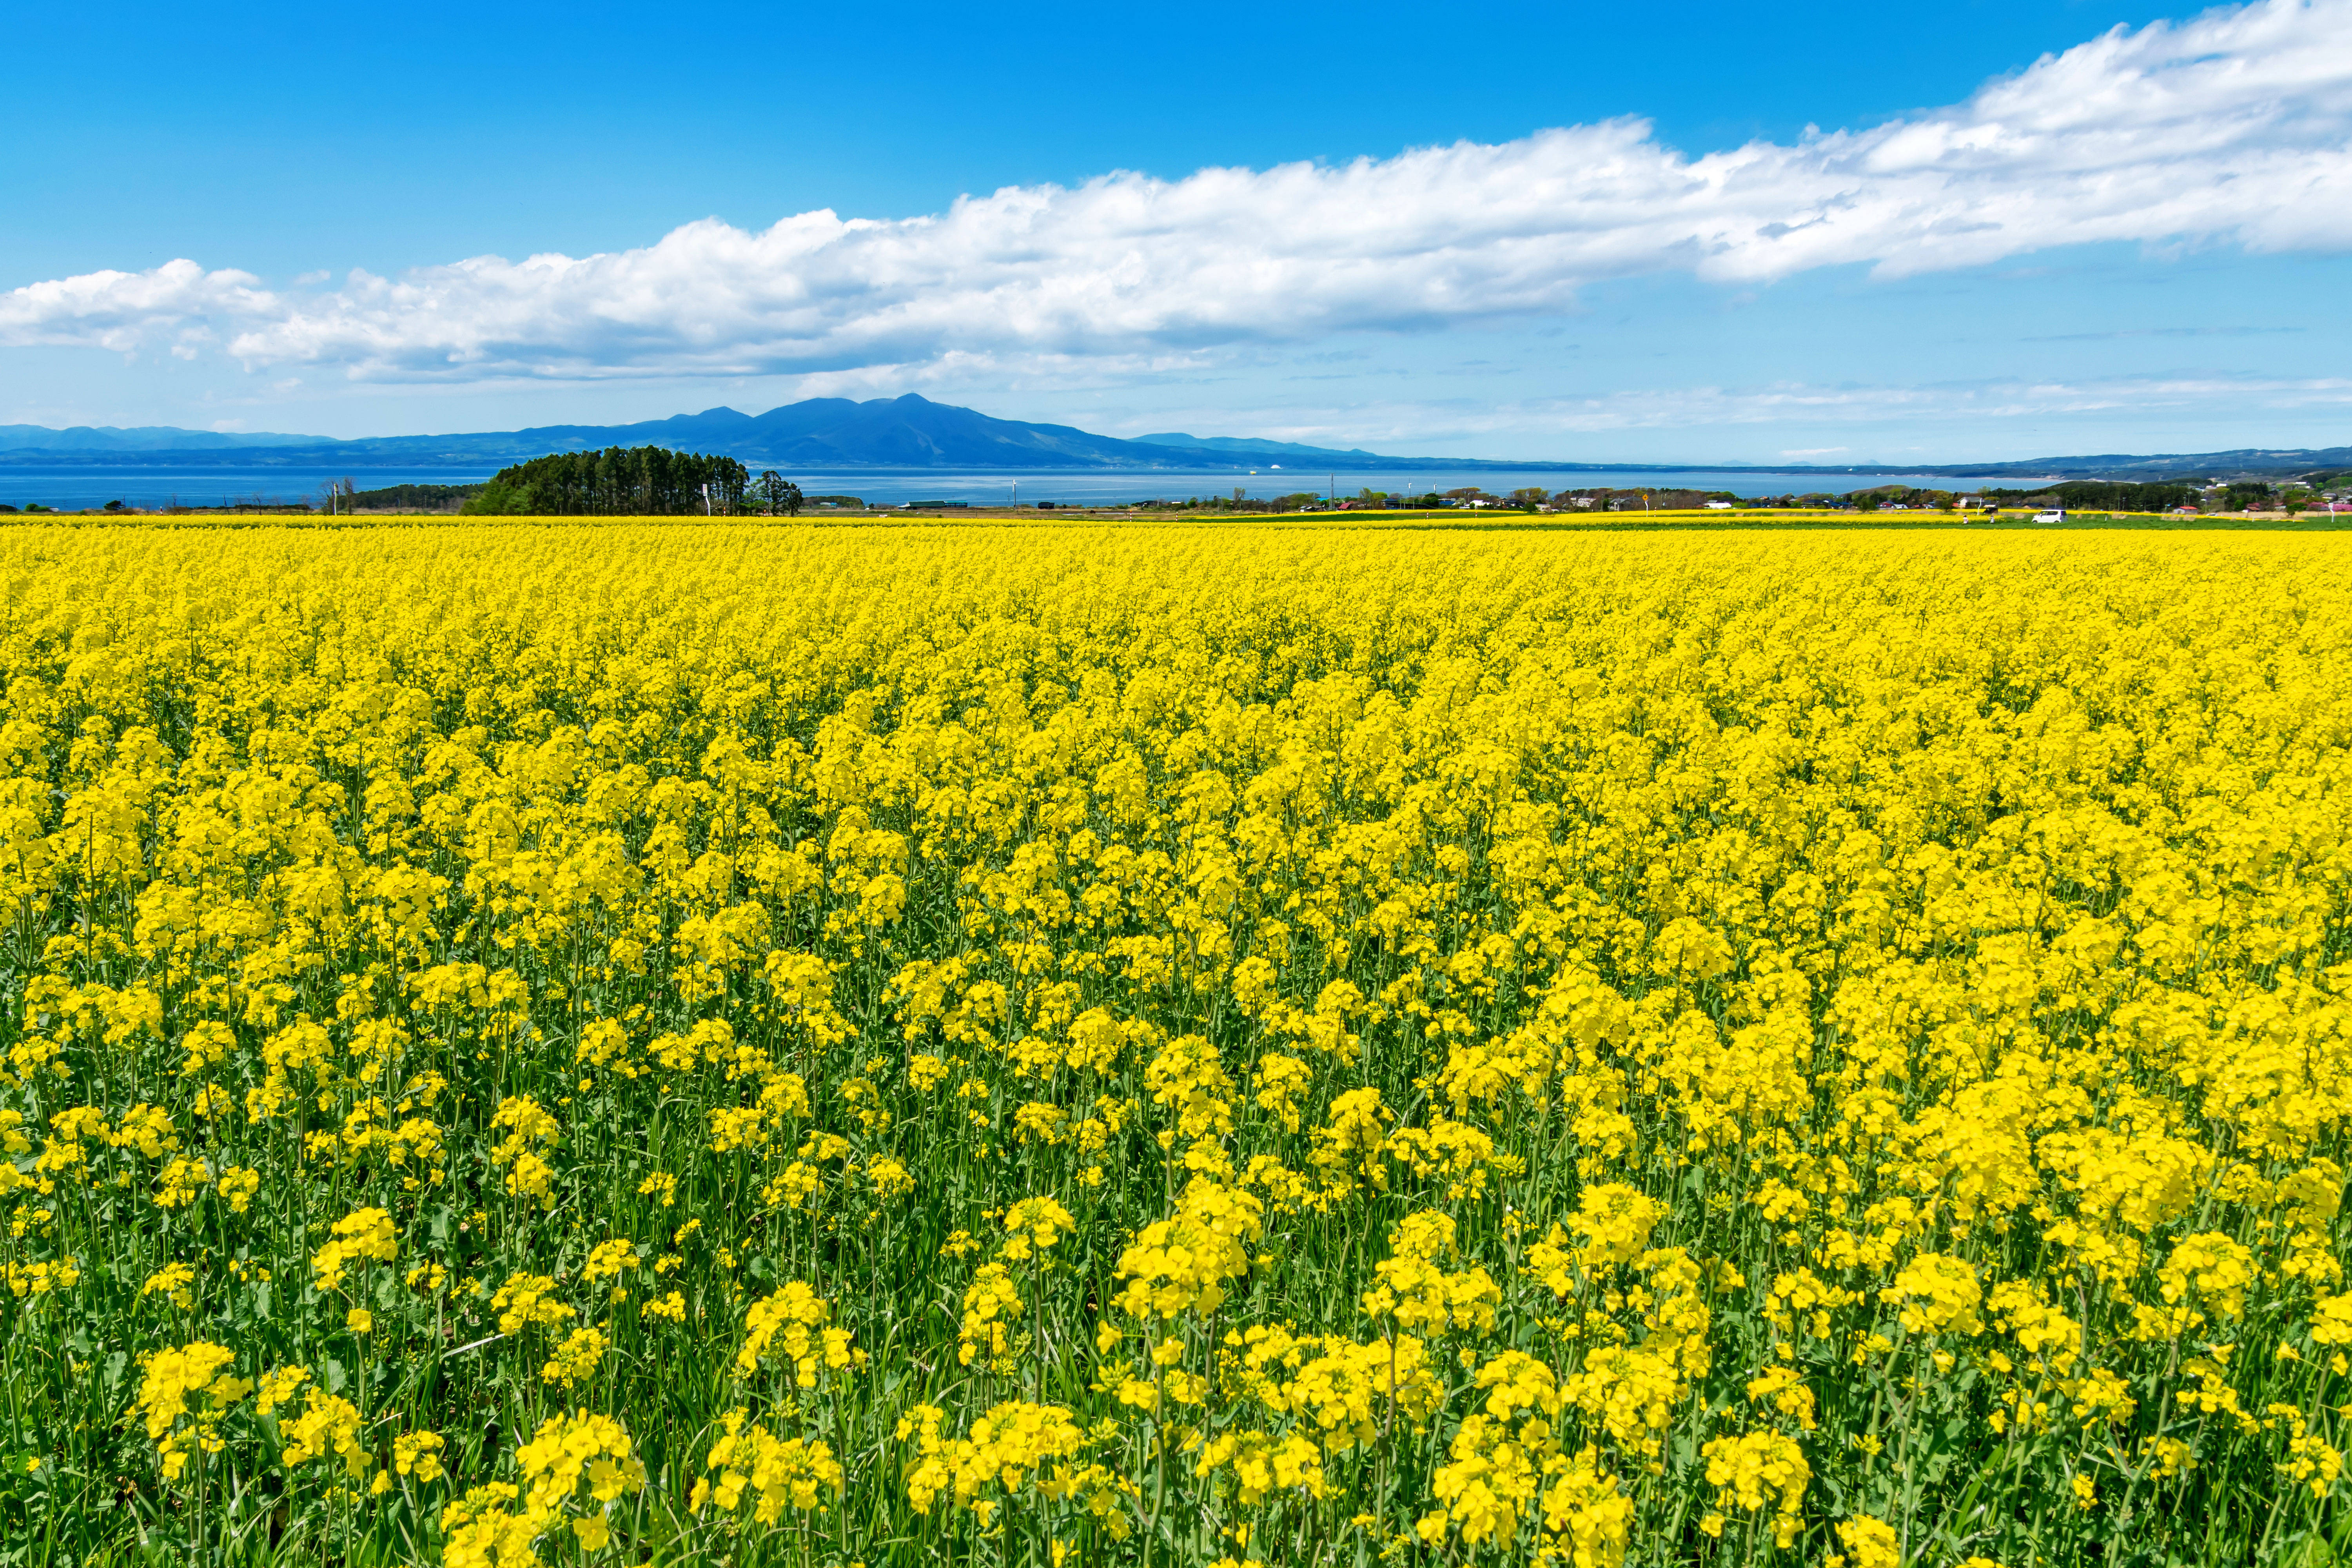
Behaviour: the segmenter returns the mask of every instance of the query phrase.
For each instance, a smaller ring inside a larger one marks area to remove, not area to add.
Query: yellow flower
[[[744,1342],[738,1351],[734,1365],[739,1375],[752,1376],[772,1352],[793,1364],[797,1384],[804,1389],[817,1386],[819,1368],[839,1371],[851,1369],[859,1359],[845,1331],[831,1326],[832,1306],[803,1282],[793,1281],[752,1305],[747,1315]]]
[[[514,1334],[530,1326],[547,1326],[559,1323],[575,1315],[572,1308],[551,1299],[555,1283],[552,1277],[516,1272],[494,1293],[490,1305],[499,1314],[499,1330],[501,1334]]]
[[[551,1358],[541,1367],[541,1377],[543,1382],[562,1384],[567,1393],[595,1373],[610,1343],[604,1332],[592,1328],[582,1328],[573,1331],[557,1349]]]
[[[738,1330],[688,1497],[740,1559],[784,1557],[847,1518],[880,1541],[958,1520],[1065,1563],[1110,1553],[1140,1519],[1198,1515],[1200,1556],[1279,1559],[1339,1520],[1371,1556],[1614,1568],[1680,1527],[1750,1555],[1885,1481],[1906,1410],[1986,1482],[1979,1551],[2021,1563],[2037,1499],[2074,1497],[2096,1522],[2104,1462],[2154,1487],[2274,1493],[2282,1539],[2309,1533],[2336,1500],[2352,1328],[2341,1148],[2352,1121],[2352,973],[2343,950],[2352,544],[2327,533],[1962,532],[1950,511],[1857,514],[1825,534],[1776,507],[1610,533],[1571,495],[1459,527],[1236,521],[1204,504],[1121,525],[814,527],[726,518],[369,521],[18,518],[0,534],[0,902],[9,912],[7,1039],[0,1045],[0,1265],[31,1410],[116,1387],[138,1442],[124,1475],[183,1535],[281,1469],[289,1542],[381,1495],[435,1513],[445,1568],[621,1550],[644,1473],[627,1426],[694,1425],[685,1322]],[[574,510],[730,505],[731,468],[626,453],[564,455],[499,495]],[[517,1376],[563,1411],[486,1447],[480,1391]],[[1866,1516],[1822,1520],[1839,1568],[1893,1568],[1902,1529]],[[371,1352],[289,1367],[255,1354],[347,1332]],[[131,1513],[99,1510],[89,1552],[122,1556]],[[432,1499],[461,1447],[485,1473]]]
[[[162,1294],[173,1305],[184,1310],[192,1309],[194,1299],[189,1288],[195,1277],[193,1266],[176,1262],[151,1276],[142,1285],[140,1293],[142,1298],[151,1294]]]
[[[724,1512],[738,1509],[747,1488],[758,1496],[752,1513],[761,1523],[775,1523],[788,1508],[804,1512],[822,1507],[828,1494],[836,1499],[842,1492],[845,1473],[824,1442],[777,1437],[759,1424],[748,1424],[748,1412],[739,1408],[723,1416],[724,1436],[711,1447],[705,1467],[720,1474],[715,1489],[707,1480],[698,1481],[690,1509],[698,1513],[707,1501],[715,1500]]]
[[[281,1454],[282,1462],[289,1468],[331,1454],[342,1459],[347,1473],[354,1477],[364,1475],[373,1461],[362,1436],[362,1416],[357,1407],[351,1402],[313,1386],[306,1391],[303,1413],[281,1424],[281,1433],[289,1439]]]
[[[583,1278],[592,1282],[617,1275],[637,1266],[640,1259],[634,1244],[625,1239],[614,1239],[599,1244],[592,1249],[583,1268]]]
[[[1226,1283],[1247,1272],[1249,1246],[1261,1233],[1263,1207],[1254,1197],[1197,1178],[1182,1194],[1176,1216],[1146,1226],[1118,1259],[1118,1274],[1130,1281],[1117,1300],[1130,1316],[1172,1318],[1187,1310],[1212,1312],[1224,1300]]]
[[[1901,1568],[1902,1557],[1898,1537],[1891,1526],[1871,1515],[1862,1514],[1836,1525],[1835,1532],[1845,1552],[1833,1559],[1836,1563],[1849,1563],[1852,1568]]]
[[[318,1250],[312,1260],[321,1291],[341,1289],[345,1273],[356,1264],[365,1261],[391,1262],[397,1255],[397,1230],[389,1214],[382,1208],[362,1208],[335,1222],[331,1229],[331,1239]]]
[[[445,1473],[441,1458],[445,1447],[443,1439],[436,1434],[429,1431],[419,1431],[401,1435],[394,1440],[394,1468],[401,1476],[413,1478],[420,1482],[428,1483],[438,1479]]]

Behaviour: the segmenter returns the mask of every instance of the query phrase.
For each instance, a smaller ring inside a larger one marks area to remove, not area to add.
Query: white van
[[[2035,514],[2033,521],[2038,524],[2061,523],[2066,521],[2067,514],[2063,508],[2041,510]]]

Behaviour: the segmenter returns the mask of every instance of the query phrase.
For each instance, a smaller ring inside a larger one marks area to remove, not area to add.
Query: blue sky
[[[394,16],[256,4],[222,17],[166,6],[26,8],[12,19],[8,149],[0,168],[0,423],[156,423],[355,435],[499,427],[904,392],[1112,432],[1244,433],[1443,455],[1633,460],[1933,459],[2352,441],[2352,3],[2215,11],[1985,0],[1935,7],[1486,5],[1103,8],[408,5]]]

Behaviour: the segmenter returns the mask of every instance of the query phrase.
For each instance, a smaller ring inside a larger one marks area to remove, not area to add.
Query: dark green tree
[[[501,469],[465,510],[474,514],[530,513],[540,515],[654,515],[733,514],[742,511],[751,482],[748,469],[736,458],[644,447],[550,455]]]
[[[753,489],[754,495],[771,515],[783,514],[796,516],[804,502],[804,496],[796,483],[786,479],[774,469],[762,471]]]
[[[496,476],[483,487],[480,492],[464,502],[460,510],[462,515],[532,515],[544,510],[536,503],[530,486],[511,480],[507,470]]]

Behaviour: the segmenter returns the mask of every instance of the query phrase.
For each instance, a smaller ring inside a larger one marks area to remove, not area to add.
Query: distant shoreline
[[[910,395],[874,399],[813,398],[751,415],[725,406],[623,425],[551,425],[508,430],[341,439],[294,433],[229,434],[168,427],[0,426],[0,473],[151,470],[264,473],[306,468],[343,474],[491,469],[547,456],[649,446],[736,459],[751,468],[877,479],[912,475],[1020,476],[1083,473],[1162,479],[1337,476],[1412,476],[1438,471],[1470,476],[1709,476],[1740,481],[1781,475],[1799,485],[1838,478],[1918,479],[2037,484],[2075,479],[2137,481],[2282,478],[2352,468],[2352,448],[2239,448],[2201,453],[2043,455],[1995,461],[1804,463],[1634,462],[1393,455],[1259,437],[1167,433],[1128,439],[1063,425],[1007,419]]]
[[[1537,468],[1502,469],[1433,465],[1391,470],[1382,474],[1286,466],[1248,470],[1134,470],[1100,468],[793,468],[785,470],[808,494],[845,493],[884,503],[939,499],[986,506],[1048,500],[1072,505],[1115,504],[1242,492],[1261,500],[1299,490],[1350,496],[1366,486],[1391,489],[1402,479],[1415,494],[1474,485],[1503,491],[1536,482],[1556,489],[1562,476],[1609,488],[1696,489],[1760,495],[1822,489],[1820,475],[1794,469]],[[355,477],[362,490],[403,484],[476,484],[490,479],[497,465],[479,462],[459,465],[320,465],[294,468],[142,464],[0,465],[0,502],[79,509],[117,500],[146,510],[172,503],[216,506],[234,501],[286,503],[317,499],[331,480]],[[1872,476],[1941,484],[1944,477],[1904,469]]]
[[[1969,479],[2056,482],[2074,476],[2058,468],[1987,465],[1864,465],[1843,466],[1742,464],[1603,463],[1456,458],[1381,458],[1282,463],[996,465],[964,462],[927,466],[835,461],[816,466],[777,458],[731,453],[749,466],[892,477],[982,471],[1008,476],[1077,474],[1153,476],[1407,474],[1431,471],[1474,472],[1773,475]],[[0,470],[70,473],[152,469],[200,471],[328,470],[352,474],[437,470],[485,470],[545,455],[537,451],[485,456],[452,453],[415,457],[339,456],[331,448],[262,448],[64,452],[43,448],[0,449]]]

